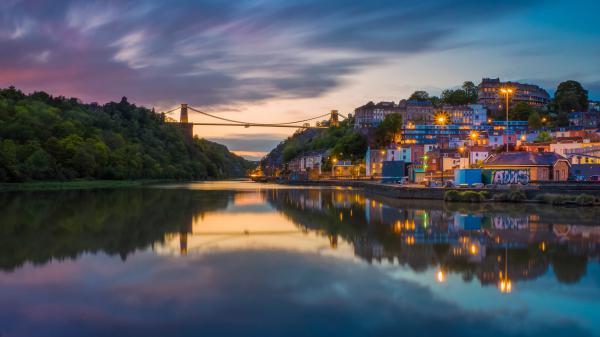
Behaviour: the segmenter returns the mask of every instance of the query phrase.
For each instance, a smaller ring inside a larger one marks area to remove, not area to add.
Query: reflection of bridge
[[[200,244],[195,244],[192,251],[200,251],[207,247],[225,241],[233,240],[241,238],[260,237],[283,237],[302,238],[310,241],[314,240],[305,236],[309,233],[307,229],[297,229],[295,230],[264,230],[252,231],[248,230],[238,231],[205,231],[207,232],[195,231],[189,232],[185,231],[179,232],[179,253],[182,255],[187,255],[188,251],[188,241],[189,237],[202,237],[210,239]],[[337,235],[328,235],[329,248],[336,249],[338,244],[338,239]]]
[[[287,122],[273,123],[261,123],[235,120],[221,117],[200,110],[189,106],[186,104],[182,104],[177,107],[162,113],[164,115],[170,114],[180,109],[180,118],[178,123],[183,127],[189,137],[193,134],[192,130],[194,125],[215,126],[239,126],[247,128],[250,127],[266,127],[289,128],[303,129],[316,128],[325,128],[328,126],[321,125],[317,122],[314,127],[308,122],[329,116],[329,125],[339,125],[339,117],[346,118],[336,110],[332,110],[331,112],[313,117],[301,120]],[[188,114],[188,110],[190,110],[201,115],[206,116],[219,121],[210,123],[204,122],[189,122]]]

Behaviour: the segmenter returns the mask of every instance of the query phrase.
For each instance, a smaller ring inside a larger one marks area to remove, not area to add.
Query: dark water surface
[[[25,336],[475,336],[600,336],[600,210],[529,205],[462,205],[427,202],[388,200],[364,195],[361,191],[344,189],[289,188],[241,182],[218,182],[120,190],[0,193],[0,337]]]

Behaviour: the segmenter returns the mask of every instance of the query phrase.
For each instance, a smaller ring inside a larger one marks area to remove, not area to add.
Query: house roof
[[[566,158],[554,152],[504,152],[499,154],[491,156],[487,159],[484,165],[487,166],[505,166],[509,165],[522,166],[552,166],[559,160],[566,160]]]

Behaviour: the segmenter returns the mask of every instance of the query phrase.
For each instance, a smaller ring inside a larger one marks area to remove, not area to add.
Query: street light
[[[444,127],[448,120],[444,112],[438,114],[435,118],[435,120],[442,128],[440,131],[440,135],[439,161],[439,166],[441,170],[441,181],[442,187],[444,184],[444,169],[443,164],[442,149],[443,145],[442,132]]]
[[[502,88],[501,87],[500,92],[506,96],[506,129],[505,131],[507,135],[506,142],[506,150],[508,153],[509,149],[508,138],[509,118],[509,96],[513,93],[513,89],[511,88]]]

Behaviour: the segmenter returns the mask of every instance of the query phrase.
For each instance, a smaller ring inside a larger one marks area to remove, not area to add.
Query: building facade
[[[531,106],[543,107],[549,103],[550,97],[546,90],[536,85],[519,83],[517,82],[501,82],[499,78],[483,78],[478,88],[478,102],[491,111],[503,111],[505,108],[505,97],[500,92],[500,88],[511,88],[515,91],[509,97],[509,105],[513,105],[520,102],[523,102]]]
[[[436,109],[436,113],[443,113],[447,114],[452,124],[465,125],[481,125],[487,122],[487,109],[481,104],[470,104],[468,105],[456,105],[458,106],[445,105],[438,109]]]
[[[355,109],[355,128],[370,128],[378,126],[388,114],[395,113],[401,113],[401,110],[399,106],[393,102],[380,102],[376,104],[371,101],[364,105]]]

